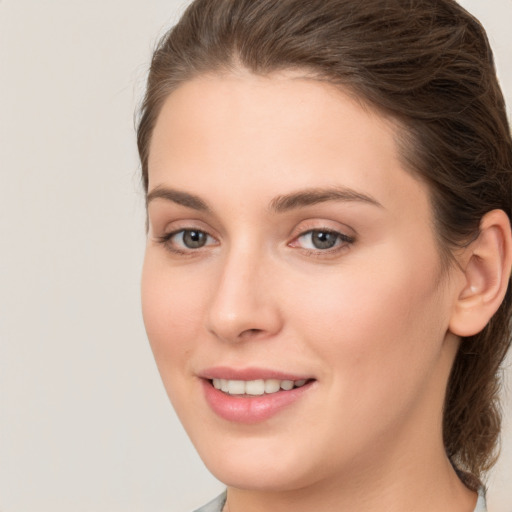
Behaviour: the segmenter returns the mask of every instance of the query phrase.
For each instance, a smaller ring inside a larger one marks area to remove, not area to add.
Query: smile
[[[253,424],[265,421],[287,409],[294,404],[302,401],[318,384],[317,380],[313,378],[294,378],[290,375],[278,374],[281,372],[266,372],[268,378],[256,378],[264,372],[257,370],[250,370],[242,371],[219,369],[208,371],[209,375],[203,375],[201,379],[205,400],[212,411],[221,418],[229,422],[247,424]]]
[[[232,380],[215,378],[211,380],[214,388],[230,395],[260,396],[266,394],[271,394],[276,393],[282,390],[287,391],[304,386],[308,382],[304,379],[294,381],[292,380],[265,379],[251,380]]]

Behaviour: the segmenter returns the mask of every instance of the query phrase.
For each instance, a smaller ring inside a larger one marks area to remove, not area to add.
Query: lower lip
[[[307,383],[303,386],[287,391],[279,391],[275,393],[253,396],[242,396],[230,395],[216,389],[209,380],[203,379],[202,382],[206,400],[211,409],[219,416],[227,421],[239,423],[249,424],[261,422],[270,418],[297,401],[312,387],[314,381]]]

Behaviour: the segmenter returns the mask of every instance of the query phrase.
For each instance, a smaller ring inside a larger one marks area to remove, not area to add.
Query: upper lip
[[[210,379],[243,380],[247,381],[265,379],[290,380],[294,381],[301,380],[308,380],[312,378],[310,375],[300,374],[295,374],[278,370],[272,369],[255,367],[235,368],[224,366],[217,366],[213,367],[207,368],[198,373],[198,376],[204,379]]]

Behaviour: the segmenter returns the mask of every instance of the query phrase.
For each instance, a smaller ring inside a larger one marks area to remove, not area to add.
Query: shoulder
[[[226,491],[219,496],[202,507],[193,512],[221,512],[226,500]]]
[[[226,491],[208,503],[194,512],[221,512],[226,500]],[[478,493],[478,498],[476,506],[473,512],[487,512],[485,494],[485,490],[482,486]]]

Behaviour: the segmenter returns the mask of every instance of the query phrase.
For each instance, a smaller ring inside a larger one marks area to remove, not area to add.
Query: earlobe
[[[463,285],[458,295],[450,322],[449,328],[452,333],[464,337],[475,335],[483,329],[497,310],[503,300],[510,280],[512,261],[512,239],[510,221],[504,210],[492,210],[481,219],[479,236],[466,250],[463,266]]]

